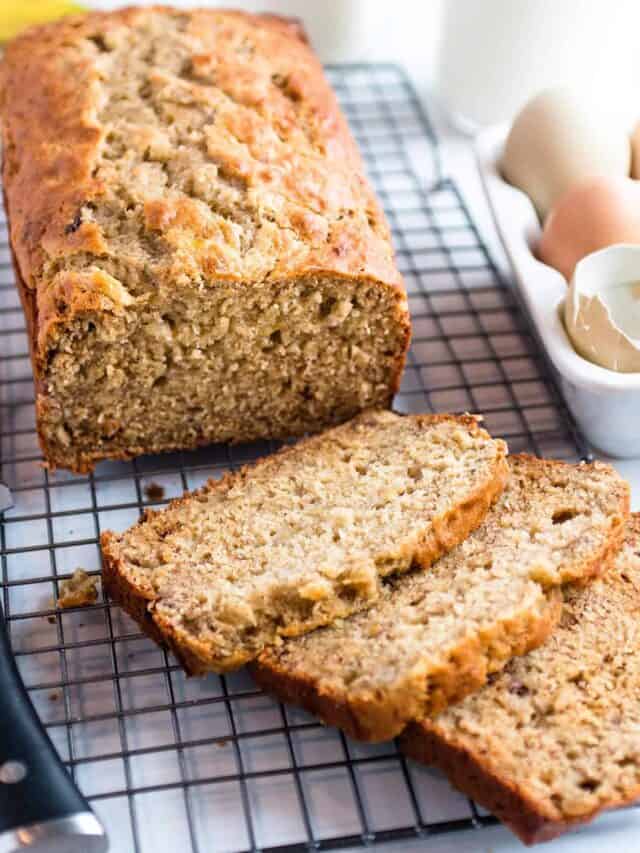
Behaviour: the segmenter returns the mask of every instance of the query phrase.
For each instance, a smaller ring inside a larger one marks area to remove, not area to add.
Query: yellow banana
[[[3,0],[0,4],[0,43],[8,40],[30,25],[55,19],[67,14],[84,11],[83,7],[78,4],[64,0]]]

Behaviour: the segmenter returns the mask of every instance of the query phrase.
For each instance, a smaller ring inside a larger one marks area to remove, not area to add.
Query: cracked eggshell
[[[600,175],[625,177],[630,174],[631,148],[628,132],[621,119],[604,106],[586,102],[567,89],[549,89],[540,93],[527,103],[514,121],[507,139],[500,165],[503,176],[509,182],[529,195],[542,221],[559,197],[576,184],[587,178]]]
[[[594,363],[614,371],[625,373],[640,373],[640,246],[614,245],[593,253],[584,258],[576,265],[565,302],[564,316],[566,329],[573,346],[580,355]]]

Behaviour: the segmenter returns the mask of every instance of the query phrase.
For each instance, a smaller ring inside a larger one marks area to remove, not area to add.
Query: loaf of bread
[[[376,606],[341,623],[264,650],[252,668],[259,684],[285,701],[299,704],[359,740],[380,741],[396,736],[410,720],[433,714],[481,687],[489,674],[502,668],[509,659],[541,644],[560,618],[562,583],[585,580],[603,570],[621,543],[629,507],[629,486],[608,466],[600,464],[575,466],[523,456],[510,457],[511,477],[503,493],[476,532],[425,572],[412,573],[385,584]]]
[[[432,720],[410,725],[401,739],[402,750],[415,759],[443,768],[454,785],[494,813],[527,844],[549,840],[574,825],[590,820],[601,810],[618,807],[640,797],[640,516],[635,515],[628,528],[626,541],[611,570],[585,589],[573,589],[568,593],[561,624],[544,646],[512,662],[481,691]]]
[[[341,422],[367,407],[387,407],[399,383],[410,334],[406,298],[393,255],[388,226],[369,185],[356,146],[320,66],[297,24],[273,16],[204,10],[189,12],[158,7],[76,16],[30,30],[8,45],[0,69],[4,182],[15,268],[29,327],[36,388],[37,427],[48,464],[87,472],[102,458],[121,458],[220,441],[295,436]]]
[[[425,567],[462,540],[483,519],[490,505],[503,488],[508,472],[505,443],[491,438],[471,416],[402,416],[385,411],[364,413],[352,421],[290,447],[176,502],[161,512],[148,512],[143,520],[120,536],[107,531],[102,538],[104,588],[156,639],[171,646],[190,673],[230,670],[255,657],[266,644],[276,642],[282,636],[295,636],[372,605],[381,593],[382,577],[418,566]]]

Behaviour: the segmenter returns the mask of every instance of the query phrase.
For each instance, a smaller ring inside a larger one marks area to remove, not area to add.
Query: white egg
[[[588,255],[577,264],[568,290],[564,313],[567,332],[577,352],[594,363],[617,372],[640,372],[640,246],[615,245]]]
[[[587,178],[598,176],[628,176],[630,171],[631,149],[629,137],[621,119],[600,106],[584,102],[570,91],[563,89],[552,89],[541,92],[528,103],[515,119],[507,139],[501,162],[501,169],[506,180],[526,193],[534,204],[540,217],[544,219],[554,202],[568,189]]]

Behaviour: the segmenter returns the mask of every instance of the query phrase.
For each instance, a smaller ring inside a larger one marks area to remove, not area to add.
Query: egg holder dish
[[[533,204],[527,195],[507,182],[501,175],[499,167],[509,127],[505,124],[488,128],[477,135],[475,142],[475,152],[483,186],[499,236],[514,273],[516,285],[533,322],[538,336],[556,372],[562,393],[583,435],[597,449],[619,458],[640,458],[640,373],[618,373],[589,362],[575,351],[564,326],[564,303],[567,293],[567,282],[558,271],[537,259],[532,250],[541,237],[541,226]]]

